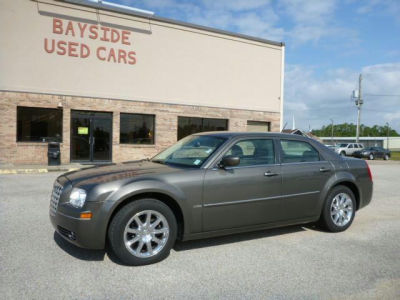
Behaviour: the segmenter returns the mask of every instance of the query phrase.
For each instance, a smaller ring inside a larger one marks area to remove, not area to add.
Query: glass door
[[[104,162],[111,161],[112,118],[112,113],[108,113],[84,111],[71,111],[71,161],[90,162]]]
[[[111,146],[112,124],[112,119],[108,116],[102,117],[92,119],[92,161],[111,161]]]

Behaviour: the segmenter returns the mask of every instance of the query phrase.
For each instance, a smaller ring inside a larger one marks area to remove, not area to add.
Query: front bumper
[[[365,153],[355,152],[353,155],[353,157],[360,158],[367,158],[369,157],[369,153]]]
[[[106,232],[104,224],[100,223],[101,207],[103,203],[97,203],[93,202],[86,205],[84,210],[78,210],[72,207],[67,207],[61,204],[56,213],[50,213],[50,219],[54,228],[59,235],[69,242],[79,247],[91,249],[104,249]],[[81,212],[88,212],[88,211],[92,212],[92,219],[81,219],[79,216]]]

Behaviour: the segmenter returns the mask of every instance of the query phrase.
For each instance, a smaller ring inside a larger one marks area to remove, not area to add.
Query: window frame
[[[29,106],[17,105],[16,108],[16,132],[15,139],[17,143],[41,143],[41,144],[45,143],[54,142],[63,143],[63,129],[64,113],[63,108],[57,107],[35,107]],[[57,111],[61,112],[60,127],[60,140],[57,141],[50,139],[44,141],[42,140],[38,141],[26,140],[19,140],[18,129],[18,120],[19,122],[18,115],[18,110],[20,109],[24,109],[24,108],[28,109],[39,110],[48,110]]]
[[[251,168],[267,166],[275,166],[279,165],[280,159],[278,154],[279,150],[276,138],[272,137],[257,136],[253,136],[251,137],[242,137],[234,139],[227,143],[224,147],[220,149],[220,152],[216,154],[210,165],[210,169],[214,170],[219,169],[218,165],[227,152],[236,144],[242,141],[253,140],[261,140],[259,139],[271,140],[273,144],[274,153],[274,157],[275,163],[271,164],[262,164],[243,166],[226,167],[225,169],[228,170],[246,168]]]
[[[279,148],[279,152],[280,158],[279,156],[279,161],[281,165],[292,164],[305,164],[305,163],[309,164],[311,163],[312,164],[319,163],[327,161],[326,160],[319,150],[310,143],[307,141],[295,139],[289,139],[285,138],[283,139],[278,139],[277,142]],[[299,142],[306,143],[318,153],[319,159],[318,161],[314,161],[296,162],[284,162],[283,159],[284,153],[283,148],[281,144],[281,141],[286,141]]]
[[[119,119],[119,144],[122,145],[133,145],[142,147],[143,146],[155,146],[156,144],[156,114],[134,113],[136,112],[120,112]],[[121,116],[123,115],[134,115],[139,116],[137,115],[144,116],[152,116],[153,118],[153,142],[144,144],[131,142],[121,142]]]

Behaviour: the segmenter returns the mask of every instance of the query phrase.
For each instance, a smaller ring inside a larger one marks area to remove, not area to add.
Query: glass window
[[[302,162],[306,162],[319,161],[320,160],[318,151],[313,148],[309,143],[300,141],[290,140],[281,140],[281,145],[283,153],[282,158],[282,162],[285,163]]]
[[[155,119],[155,115],[138,114],[120,113],[120,144],[154,144],[154,137]]]
[[[178,117],[178,140],[182,139],[182,138],[192,134],[200,132],[213,131],[222,131],[228,129],[228,120],[224,119],[201,118],[189,117]]]
[[[353,144],[351,144],[347,147],[349,148],[353,148]]]
[[[226,140],[226,138],[202,135],[197,136],[196,135],[192,136],[188,136],[154,157],[152,161],[157,163],[199,168],[200,168],[207,158],[211,156]]]
[[[240,141],[233,145],[227,152],[224,156],[239,156],[240,160],[239,166],[264,165],[262,164],[275,164],[275,154],[274,150],[273,141],[269,139],[251,139]]]
[[[62,142],[62,109],[39,108],[21,107],[17,107],[17,142],[38,142],[55,141]]]

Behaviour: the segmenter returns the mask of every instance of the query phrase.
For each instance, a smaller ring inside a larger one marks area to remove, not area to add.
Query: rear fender
[[[342,182],[350,182],[358,186],[355,184],[356,180],[356,179],[353,174],[350,173],[346,171],[337,171],[334,175],[329,178],[320,194],[320,199],[319,203],[320,207],[319,206],[319,211],[322,212],[323,206],[329,193],[334,186],[338,185]]]

